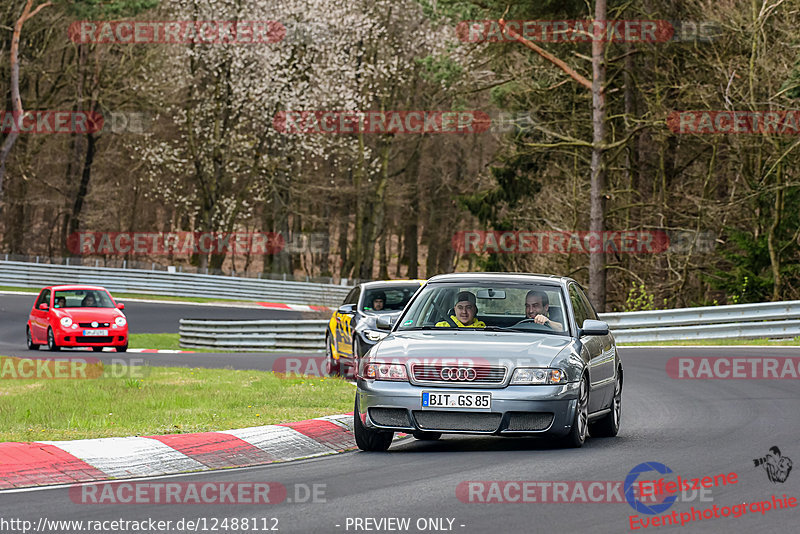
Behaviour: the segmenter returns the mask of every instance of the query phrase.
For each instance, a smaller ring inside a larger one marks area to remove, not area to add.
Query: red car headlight
[[[69,317],[61,317],[60,322],[61,326],[65,328],[69,328],[73,323],[72,319]]]

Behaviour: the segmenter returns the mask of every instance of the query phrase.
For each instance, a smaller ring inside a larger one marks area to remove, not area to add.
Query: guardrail
[[[327,320],[253,320],[231,321],[180,319],[180,346],[187,348],[215,348],[242,351],[286,350],[323,350]]]
[[[0,285],[35,288],[59,284],[79,284],[100,285],[112,292],[120,292],[187,297],[198,297],[234,300],[251,300],[331,306],[338,306],[351,288],[344,286],[302,282],[281,281],[188,273],[78,266],[71,266],[52,264],[37,264],[9,261],[0,261]]]
[[[792,338],[800,336],[800,301],[705,307],[650,311],[600,314],[600,319],[608,322],[617,343],[630,343],[679,340],[723,339]],[[323,350],[327,320],[212,321],[183,319],[180,323],[180,345],[189,348],[217,348],[233,350]]]
[[[725,339],[793,338],[800,335],[800,301],[785,301],[765,303],[687,308],[633,312],[600,314],[601,320],[608,322],[617,343],[627,343],[682,340]]]

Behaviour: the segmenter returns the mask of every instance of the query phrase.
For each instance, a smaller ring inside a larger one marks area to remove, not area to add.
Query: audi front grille
[[[412,376],[414,381],[421,382],[446,384],[473,385],[501,384],[505,381],[506,368],[498,366],[476,366],[428,364],[412,364]]]

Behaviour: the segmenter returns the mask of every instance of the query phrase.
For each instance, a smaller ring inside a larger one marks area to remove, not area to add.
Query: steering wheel
[[[522,324],[527,323],[532,323],[537,325],[538,326],[546,327],[552,330],[553,328],[551,325],[545,324],[536,323],[535,319],[533,318],[526,318],[513,325],[515,327]]]

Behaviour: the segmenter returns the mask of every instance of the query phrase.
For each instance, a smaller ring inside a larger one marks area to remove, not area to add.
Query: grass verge
[[[800,336],[790,339],[771,341],[766,338],[754,339],[712,339],[690,340],[665,341],[630,343],[618,343],[618,346],[686,346],[690,345],[711,346],[739,346],[757,345],[764,346],[800,346]]]
[[[190,368],[115,366],[104,373],[122,378],[103,377],[94,379],[18,379],[0,378],[0,441],[66,440],[121,436],[170,434],[215,431],[295,421],[352,411],[354,387],[341,378],[291,377],[264,371]],[[0,356],[0,376],[9,377],[9,366],[19,365],[20,359]]]
[[[179,343],[180,339],[180,334],[176,333],[146,333],[142,334],[129,334],[129,348],[157,349],[160,350],[185,350],[195,352],[218,353],[227,351],[223,349],[189,348],[182,348]]]

